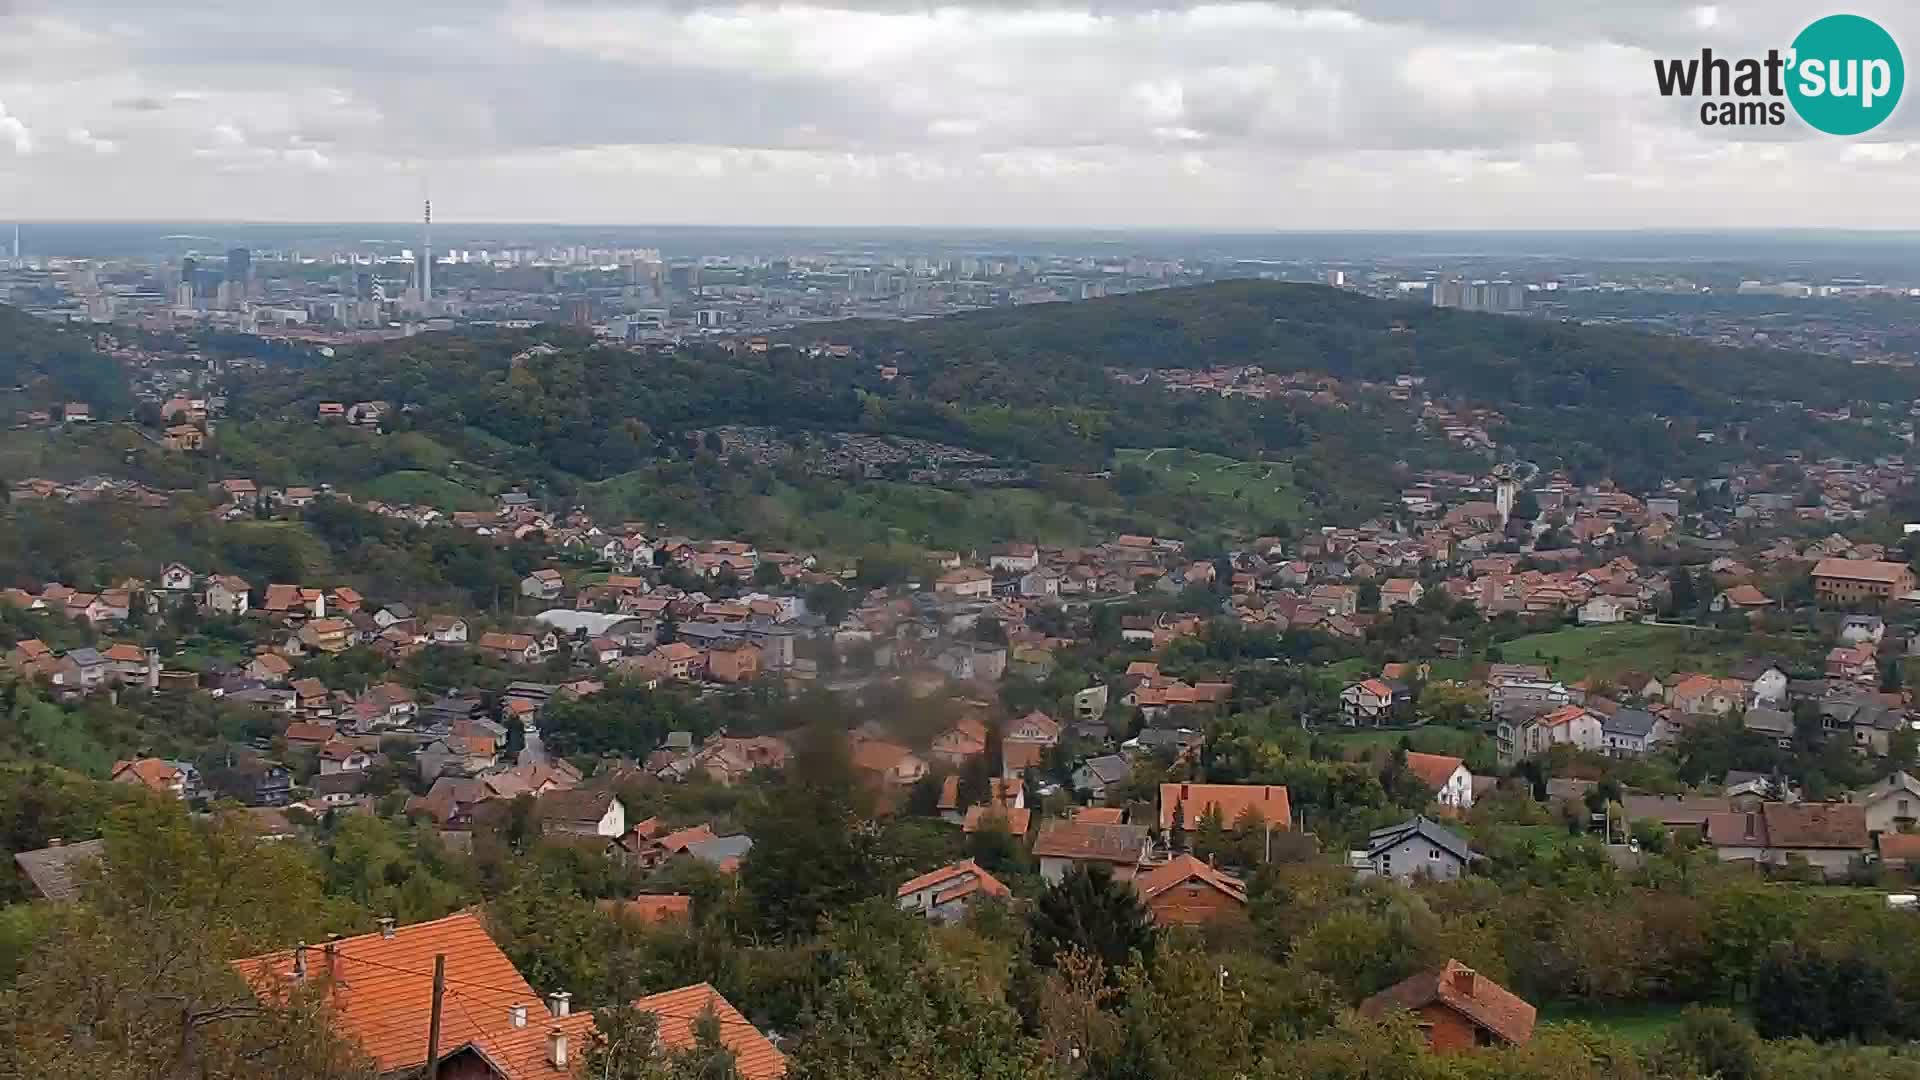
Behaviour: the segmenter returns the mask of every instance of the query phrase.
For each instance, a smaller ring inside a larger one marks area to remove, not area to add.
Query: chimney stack
[[[1453,976],[1453,983],[1456,990],[1461,994],[1468,997],[1473,997],[1476,984],[1476,973],[1471,969],[1463,967],[1457,967]]]
[[[551,1028],[548,1034],[548,1061],[555,1069],[564,1070],[568,1068],[568,1037],[565,1031],[556,1026]]]
[[[306,955],[308,947],[306,941],[301,941],[296,944],[293,956],[294,957],[293,976],[297,979],[305,979],[307,972],[307,960]]]
[[[527,1006],[523,1003],[516,1003],[509,1006],[509,1018],[510,1026],[514,1028],[524,1028],[527,1023]]]
[[[392,939],[395,935],[395,919],[392,917],[382,917],[379,921],[380,933],[383,939]]]
[[[325,960],[325,974],[328,979],[333,979],[337,976],[336,965],[336,953],[337,945],[340,935],[332,932],[324,944],[323,949]]]
[[[58,848],[63,846],[64,841],[62,837],[51,837],[47,839],[46,846],[49,848]]]
[[[550,1013],[555,1017],[564,1017],[570,1015],[570,992],[556,991],[549,994],[549,1005]]]

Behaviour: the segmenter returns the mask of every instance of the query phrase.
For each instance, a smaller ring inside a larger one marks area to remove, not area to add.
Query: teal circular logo
[[[1889,116],[1901,97],[1905,73],[1900,51],[1892,37],[1874,21],[1854,14],[1825,16],[1806,27],[1794,40],[1788,96],[1800,117],[1814,128],[1832,135],[1858,135],[1875,127]]]

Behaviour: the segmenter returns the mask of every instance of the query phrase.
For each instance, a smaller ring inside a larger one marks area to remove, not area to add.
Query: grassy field
[[[1538,1018],[1541,1022],[1552,1023],[1580,1022],[1636,1043],[1647,1043],[1658,1039],[1679,1022],[1684,1006],[1658,1003],[1640,1003],[1629,1005],[1588,1005],[1557,1003],[1541,1007]]]
[[[1302,514],[1302,500],[1292,482],[1290,469],[1286,464],[1242,461],[1207,453],[1177,448],[1157,449],[1123,449],[1115,451],[1115,465],[1134,464],[1150,470],[1164,487],[1174,491],[1200,493],[1231,505],[1251,521],[1298,520]]]
[[[1372,749],[1398,747],[1403,739],[1409,740],[1415,752],[1443,754],[1464,757],[1484,749],[1490,757],[1493,752],[1492,740],[1484,734],[1451,727],[1431,725],[1412,729],[1320,729],[1315,732],[1316,737],[1336,742],[1351,756],[1358,756]]]
[[[1711,674],[1726,674],[1732,665],[1753,654],[1753,644],[1740,642],[1716,643],[1713,631],[1666,626],[1622,625],[1576,627],[1523,637],[1497,646],[1506,662],[1546,664],[1557,679],[1576,680],[1592,677],[1610,678],[1629,670],[1663,675],[1673,671],[1699,671]]]
[[[402,470],[385,474],[360,487],[360,492],[367,498],[386,502],[429,505],[446,510],[485,510],[493,504],[488,497],[446,477],[419,470]]]

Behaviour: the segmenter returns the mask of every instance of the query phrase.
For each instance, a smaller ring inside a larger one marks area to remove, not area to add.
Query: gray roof
[[[96,840],[50,847],[15,854],[13,859],[41,896],[54,901],[65,901],[73,898],[77,888],[72,874],[80,863],[101,858],[105,851],[105,840]]]
[[[1103,783],[1116,783],[1127,778],[1131,772],[1131,764],[1126,757],[1118,755],[1104,755],[1091,758],[1084,762],[1083,767]]]
[[[1794,721],[1792,715],[1782,710],[1769,707],[1755,707],[1747,710],[1744,716],[1744,727],[1748,730],[1781,737],[1792,736],[1794,729]]]
[[[1394,847],[1415,836],[1424,838],[1463,861],[1471,861],[1475,856],[1466,840],[1457,834],[1422,816],[1417,816],[1408,822],[1376,830],[1369,834],[1368,843],[1369,855]]]
[[[1612,715],[1603,719],[1603,732],[1641,738],[1650,737],[1659,719],[1644,710],[1629,708],[1620,708]]]
[[[71,660],[76,664],[83,667],[93,666],[105,663],[103,655],[97,650],[91,647],[83,647],[69,650],[64,657]]]
[[[717,865],[729,858],[743,857],[752,848],[752,838],[746,834],[730,835],[697,842],[687,846],[687,853],[704,862]]]

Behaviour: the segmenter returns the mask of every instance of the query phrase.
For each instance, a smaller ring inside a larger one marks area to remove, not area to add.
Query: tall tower
[[[421,300],[423,304],[430,303],[432,295],[431,270],[433,259],[431,243],[431,202],[429,198],[424,205],[423,236],[423,248],[420,275],[420,284]]]

